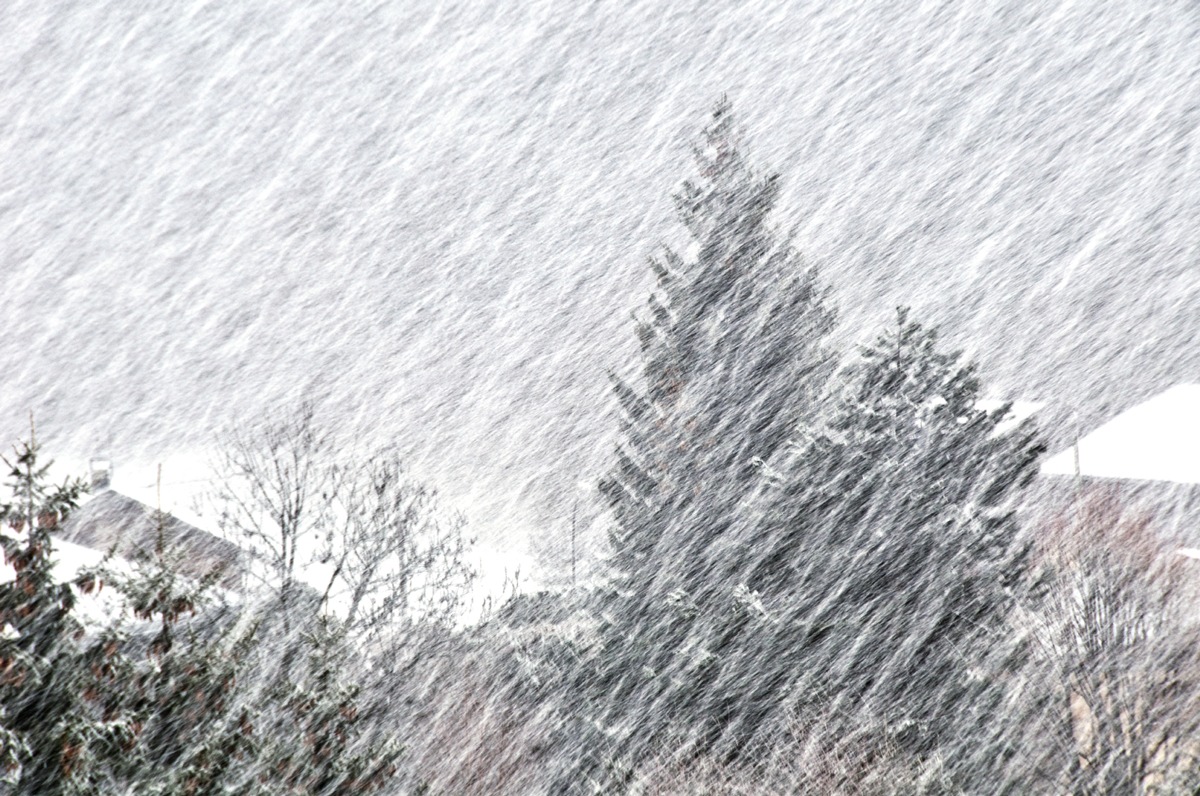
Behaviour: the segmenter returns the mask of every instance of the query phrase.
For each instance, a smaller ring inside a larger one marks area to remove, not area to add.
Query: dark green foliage
[[[893,553],[881,557],[878,588],[894,589],[898,576],[937,547],[965,556],[978,566],[987,561],[997,576],[1004,574],[994,566],[1010,551],[1016,529],[1011,513],[1014,491],[1030,483],[1042,448],[1029,424],[1000,435],[995,429],[1008,415],[1008,406],[989,412],[977,408],[981,397],[973,366],[960,364],[957,355],[938,352],[935,333],[909,321],[906,310],[899,310],[896,328],[863,352],[862,360],[850,375],[850,386],[823,427],[810,427],[783,467],[784,478],[761,524],[764,535],[752,546],[763,554],[747,581],[772,594],[791,589],[825,565],[816,552],[879,550]],[[970,529],[970,536],[961,538],[947,529]],[[1014,575],[1019,567],[1003,570]]]
[[[141,793],[166,794],[222,793],[223,784],[254,758],[257,743],[252,722],[254,708],[240,699],[239,688],[252,672],[257,627],[213,603],[210,592],[223,573],[214,570],[199,581],[180,575],[181,552],[165,543],[166,514],[155,512],[157,531],[154,549],[137,553],[132,563],[133,573],[96,571],[93,577],[109,581],[135,622],[130,626],[119,620],[104,629],[89,648],[88,704],[99,715],[119,718],[131,731],[128,746],[104,762],[108,780]]]
[[[986,718],[998,697],[989,668],[996,666],[997,639],[1006,636],[1014,592],[1025,573],[1029,547],[1014,516],[1022,488],[1032,480],[1043,447],[1029,423],[1000,432],[1009,409],[980,410],[980,386],[973,367],[938,349],[936,334],[911,321],[901,308],[894,328],[864,350],[827,422],[807,428],[781,466],[780,484],[764,495],[762,514],[743,539],[744,583],[762,594],[765,615],[746,632],[729,623],[714,623],[703,643],[723,660],[712,690],[714,701],[735,694],[739,719],[724,727],[729,750],[756,737],[784,705],[803,714],[840,717],[827,723],[825,732],[852,733],[872,720],[901,730],[901,749],[918,756],[946,750],[956,743],[955,729]]]
[[[87,794],[132,793],[160,796],[200,796],[204,794],[276,794],[326,796],[375,792],[391,778],[399,751],[394,741],[377,739],[379,716],[362,713],[354,680],[356,655],[343,634],[316,617],[292,616],[290,622],[309,631],[303,636],[281,630],[272,616],[273,633],[263,635],[264,614],[244,608],[235,610],[212,592],[222,573],[214,571],[199,580],[179,574],[182,552],[165,544],[167,515],[156,513],[158,531],[153,549],[138,552],[128,570],[110,563],[82,572],[73,584],[57,582],[53,575],[53,542],[50,533],[76,505],[83,487],[75,480],[50,488],[33,438],[9,461],[11,501],[0,505],[0,518],[12,532],[1,535],[7,560],[17,577],[0,586],[0,734],[9,787],[0,792],[19,794]],[[76,590],[91,593],[108,586],[119,598],[118,615],[104,628],[87,631],[75,614]]]
[[[611,695],[606,735],[595,738],[596,756],[581,767],[598,792],[620,792],[634,783],[632,771],[664,754],[680,767],[701,759],[748,771],[764,763],[787,733],[798,752],[834,754],[845,743],[887,746],[900,764],[973,789],[1003,767],[1013,746],[977,730],[998,718],[1006,694],[1002,674],[1016,664],[1008,619],[1027,567],[1029,547],[1014,514],[1043,449],[1031,424],[1005,428],[1009,407],[985,411],[974,367],[938,347],[936,333],[920,326],[901,308],[894,324],[844,373],[842,390],[800,424],[787,450],[778,456],[691,580],[682,579],[657,602],[644,600],[634,616],[619,613],[631,600],[612,600],[608,654],[594,658],[591,684]]]
[[[80,669],[77,645],[84,630],[72,612],[76,598],[70,584],[57,582],[53,575],[54,558],[50,534],[76,506],[85,487],[77,480],[55,485],[48,484],[49,463],[41,463],[36,439],[31,429],[30,441],[17,445],[13,459],[3,459],[9,470],[9,500],[0,505],[0,522],[7,526],[0,533],[6,563],[15,571],[14,579],[0,585],[0,725],[3,729],[0,761],[18,793],[56,794],[87,791],[89,784],[85,765],[93,747],[109,740],[114,731],[103,722],[90,722],[79,709],[83,697],[78,688]]]
[[[350,645],[345,628],[326,618],[319,618],[280,651],[281,665],[275,671],[265,700],[270,706],[262,718],[272,726],[261,749],[261,772],[268,786],[263,792],[318,796],[347,796],[374,792],[384,787],[395,774],[402,748],[394,738],[379,739],[374,717],[363,710],[361,689],[347,674],[356,670],[357,651]]]
[[[778,178],[757,176],[746,163],[738,147],[735,125],[728,101],[721,100],[695,154],[699,179],[686,182],[675,200],[679,219],[690,235],[696,254],[688,259],[668,249],[661,259],[650,260],[659,285],[636,329],[641,351],[641,388],[613,375],[614,390],[623,414],[616,465],[600,487],[613,509],[612,560],[625,588],[644,592],[656,581],[677,588],[701,564],[706,547],[728,527],[737,506],[756,480],[755,462],[770,459],[821,388],[831,361],[821,346],[834,321],[814,274],[788,241],[766,223],[778,197]]]
[[[359,713],[353,654],[342,633],[323,617],[291,616],[283,629],[257,612],[224,610],[208,594],[222,573],[214,572],[199,582],[179,576],[178,552],[164,546],[161,532],[156,550],[138,560],[133,577],[113,579],[136,618],[153,624],[136,636],[120,638],[113,629],[96,646],[105,651],[108,677],[96,682],[95,693],[108,696],[103,711],[123,715],[136,730],[136,742],[127,754],[111,763],[112,779],[144,792],[164,796],[229,793],[300,796],[368,793],[380,789],[394,772],[399,749],[392,742],[366,743],[361,736],[374,725]]]

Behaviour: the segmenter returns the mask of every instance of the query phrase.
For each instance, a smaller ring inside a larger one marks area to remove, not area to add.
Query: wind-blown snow
[[[1075,411],[1084,430],[1175,383],[1200,379],[1196,230],[1200,228],[1200,175],[1194,151],[1200,108],[1200,17],[1192,4],[1169,0],[936,3],[759,1],[741,4],[614,2],[571,4],[260,2],[12,1],[0,8],[0,269],[5,329],[0,341],[0,433],[15,440],[32,409],[51,454],[149,467],[178,450],[207,445],[216,430],[283,410],[304,395],[318,400],[331,422],[396,442],[488,541],[562,565],[570,508],[580,496],[583,528],[600,513],[574,484],[596,478],[610,460],[613,425],[605,369],[624,369],[635,351],[628,315],[651,287],[644,257],[676,234],[668,195],[688,173],[688,147],[714,98],[727,91],[746,129],[750,157],[785,177],[779,225],[797,228],[797,242],[834,287],[845,338],[874,327],[903,302],[982,362],[983,374],[1000,395],[1035,395]]]

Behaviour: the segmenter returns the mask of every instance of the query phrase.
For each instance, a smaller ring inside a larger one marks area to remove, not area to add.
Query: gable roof
[[[103,552],[112,550],[119,556],[131,558],[139,551],[151,551],[155,545],[158,528],[154,510],[140,501],[110,489],[100,492],[77,508],[62,526],[56,536],[64,541]],[[170,515],[166,515],[164,530],[168,545],[177,546],[186,554],[181,566],[183,574],[200,578],[216,567],[223,569],[224,575],[219,584],[227,588],[236,588],[240,583],[243,552],[234,544]]]
[[[1078,456],[1078,475],[1096,478],[1154,481],[1193,485],[1200,484],[1200,384],[1185,384],[1176,386],[1118,415],[1081,439],[1074,445],[1048,459],[1042,466],[1042,473],[1050,475],[1075,475]]]

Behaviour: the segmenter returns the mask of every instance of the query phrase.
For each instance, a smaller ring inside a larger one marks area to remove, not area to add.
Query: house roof
[[[1185,384],[1176,386],[1118,415],[1092,432],[1080,438],[1076,444],[1050,458],[1043,464],[1042,473],[1050,475],[1075,475],[1078,460],[1078,475],[1097,478],[1168,482],[1189,485],[1200,484],[1200,384]]]
[[[57,535],[60,540],[98,551],[113,551],[119,556],[130,558],[140,551],[150,552],[156,543],[158,527],[155,511],[140,501],[110,489],[100,492],[77,508],[65,522]],[[181,568],[184,574],[199,578],[218,566],[226,572],[220,584],[228,588],[236,588],[244,553],[236,545],[170,515],[166,514],[163,529],[167,544],[181,548],[185,555]]]

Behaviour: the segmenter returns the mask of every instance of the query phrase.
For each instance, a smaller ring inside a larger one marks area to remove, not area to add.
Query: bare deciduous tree
[[[331,516],[340,526],[327,532],[321,557],[332,566],[321,601],[328,603],[332,596],[340,598],[342,618],[349,626],[367,631],[399,621],[446,624],[456,619],[475,574],[465,559],[471,542],[463,535],[465,520],[459,515],[446,515],[438,506],[436,492],[409,476],[396,456],[378,453],[359,464],[334,495]]]
[[[1042,609],[1029,618],[1049,675],[1059,687],[1061,720],[1074,747],[1065,766],[1066,787],[1074,794],[1165,793],[1196,774],[1200,751],[1195,740],[1200,729],[1200,628],[1195,621],[1196,591],[1192,583],[1196,575],[1176,553],[1148,512],[1132,509],[1111,492],[1095,491],[1080,496],[1067,511],[1044,527],[1045,560],[1054,576]]]
[[[319,540],[328,533],[334,496],[343,489],[346,473],[333,462],[334,447],[329,436],[317,430],[312,405],[305,404],[283,420],[249,428],[239,428],[227,433],[221,441],[215,468],[220,475],[214,495],[219,529],[229,539],[241,545],[250,554],[246,575],[277,596],[285,616],[305,587],[300,575],[311,563]]]
[[[341,445],[318,425],[312,405],[304,404],[282,420],[230,432],[221,442],[216,468],[222,475],[213,496],[222,533],[248,550],[252,560],[247,574],[277,599],[285,615],[305,600],[342,621],[351,635],[364,641],[412,623],[444,625],[456,619],[476,574],[466,560],[472,541],[464,535],[464,518],[441,510],[436,492],[410,477],[397,456],[389,452],[355,453],[357,446]]]

